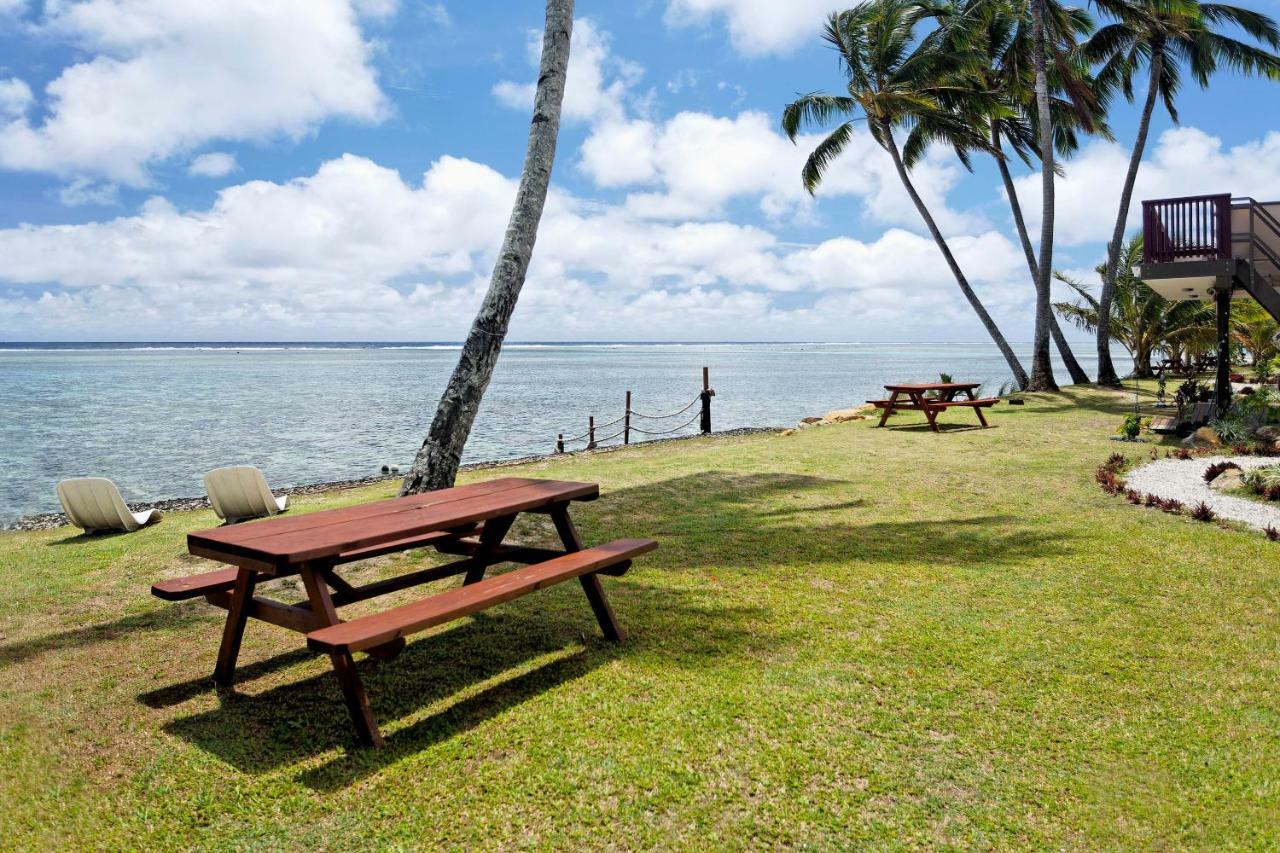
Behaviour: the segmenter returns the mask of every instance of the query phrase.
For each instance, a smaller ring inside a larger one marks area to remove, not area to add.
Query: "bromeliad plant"
[[[1203,476],[1204,482],[1211,482],[1226,470],[1240,470],[1240,466],[1234,462],[1227,460],[1211,464],[1204,472]]]

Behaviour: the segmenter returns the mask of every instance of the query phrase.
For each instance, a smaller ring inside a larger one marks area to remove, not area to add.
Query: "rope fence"
[[[577,449],[594,450],[606,442],[621,438],[623,445],[631,444],[632,433],[644,436],[661,436],[676,433],[700,421],[699,431],[703,434],[711,433],[711,398],[716,394],[709,384],[709,371],[707,367],[702,367],[702,390],[686,405],[674,411],[661,414],[652,414],[640,412],[632,408],[632,391],[626,391],[624,411],[620,417],[597,425],[594,415],[588,417],[588,424],[586,432],[566,438],[563,432],[557,436],[555,453],[566,453],[566,446],[585,441],[585,446]],[[663,421],[678,417],[692,411],[695,407],[699,407],[690,418],[677,426],[663,429],[647,429],[633,423],[633,419],[644,421]],[[622,423],[622,429],[607,435],[597,435],[598,431],[602,431]]]

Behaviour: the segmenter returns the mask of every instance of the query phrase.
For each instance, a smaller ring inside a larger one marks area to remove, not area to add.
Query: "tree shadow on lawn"
[[[0,646],[0,666],[16,664],[44,653],[74,649],[114,640],[136,632],[169,630],[208,620],[209,614],[199,609],[190,601],[168,607],[164,607],[142,613],[121,617],[111,621],[86,625],[64,631],[37,636]]]
[[[755,565],[818,567],[813,560],[835,563],[854,561],[897,563],[925,555],[934,562],[1007,564],[1033,557],[1068,553],[1070,534],[1062,529],[1049,530],[1013,515],[991,513],[948,518],[921,506],[921,516],[872,520],[879,486],[838,479],[788,473],[740,473],[713,470],[611,492],[582,513],[592,526],[605,527],[611,536],[621,526],[631,535],[650,535],[660,541],[660,550],[636,563],[637,578],[662,570],[695,568],[709,550],[719,550],[718,565],[740,557]],[[779,496],[800,497],[805,490],[839,491],[838,500],[801,506],[777,505]],[[804,545],[803,557],[796,551],[797,543]],[[848,495],[853,488],[862,494]],[[688,554],[691,545],[698,553]]]
[[[355,749],[355,735],[336,683],[328,672],[251,695],[232,695],[217,709],[170,721],[164,729],[250,774],[298,763],[342,744],[348,752],[317,768],[303,769],[299,780],[318,790],[334,790],[463,732],[622,656],[661,654],[664,664],[686,669],[713,666],[785,645],[807,630],[802,622],[780,630],[772,602],[751,595],[752,578],[775,571],[781,579],[806,579],[820,574],[824,566],[856,562],[891,565],[925,562],[949,566],[992,566],[1067,551],[1065,536],[1010,516],[873,520],[865,518],[866,498],[848,497],[849,481],[789,473],[743,473],[711,471],[620,489],[577,513],[592,543],[626,532],[657,537],[661,549],[641,559],[621,581],[605,580],[629,639],[620,646],[591,638],[580,651],[572,651],[573,640],[599,634],[578,584],[567,584],[478,615],[473,620],[412,642],[394,662],[357,661],[377,719],[384,726],[473,688],[479,690],[389,734],[382,750]],[[155,708],[171,705],[208,688],[208,681],[193,681],[141,695],[138,700]],[[816,490],[836,492],[826,504],[804,507],[778,506],[778,502]],[[301,659],[303,651],[249,666],[244,674],[251,678]],[[696,581],[711,560],[718,578]],[[685,578],[674,586],[667,576],[674,572]],[[875,486],[857,487],[874,495]]]

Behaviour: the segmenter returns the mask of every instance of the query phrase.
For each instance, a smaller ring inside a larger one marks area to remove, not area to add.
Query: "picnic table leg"
[[[986,429],[989,425],[985,418],[980,406],[974,406],[973,408],[982,427]],[[966,393],[969,400],[976,400],[977,398],[973,390],[974,389],[966,389]]]
[[[342,691],[347,708],[360,740],[367,745],[377,747],[382,746],[384,742],[373,716],[370,704],[352,656],[349,652],[330,653],[331,664]],[[305,565],[300,572],[318,627],[323,627],[336,624],[340,621],[327,586],[320,570]]]
[[[899,391],[892,391],[888,403],[884,408],[877,427],[884,427],[888,418],[893,412],[893,405],[899,395]]]
[[[485,572],[490,564],[495,553],[513,524],[517,516],[511,515],[487,520],[481,532],[478,547],[471,557],[473,563],[466,573],[463,583],[464,586],[478,582],[484,578]]]
[[[626,639],[626,632],[618,621],[597,574],[592,573],[579,576],[580,583],[605,637],[612,642],[621,642]],[[582,541],[568,513],[567,504],[558,504],[550,509],[549,514],[566,551],[572,553],[582,550]]]
[[[233,683],[236,664],[257,579],[256,573],[250,569],[239,568],[233,589],[214,674],[215,686],[222,688],[230,687]]]
[[[923,393],[911,393],[911,399],[915,403],[923,410],[929,425],[934,432],[940,431],[936,421],[939,410],[929,405],[929,402]]]

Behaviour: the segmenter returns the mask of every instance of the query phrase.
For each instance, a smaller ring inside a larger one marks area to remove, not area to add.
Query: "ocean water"
[[[459,348],[449,344],[0,344],[0,524],[29,513],[57,510],[55,483],[69,476],[111,477],[130,501],[203,494],[201,476],[209,469],[228,464],[253,464],[263,469],[274,487],[373,475],[384,462],[408,466],[424,435]],[[622,415],[626,390],[631,389],[635,411],[656,415],[678,410],[697,398],[703,365],[710,369],[714,429],[795,424],[797,419],[882,396],[883,383],[934,379],[944,370],[960,380],[985,382],[993,394],[1010,374],[992,344],[508,344],[466,448],[465,461],[497,460],[553,451],[557,433],[572,437],[584,432],[590,414],[602,425]],[[652,430],[676,428],[698,413],[696,406],[680,417],[633,423]],[[1090,372],[1089,347],[1081,345],[1077,354]],[[696,433],[696,420],[674,434]],[[602,438],[621,426],[600,429]]]

